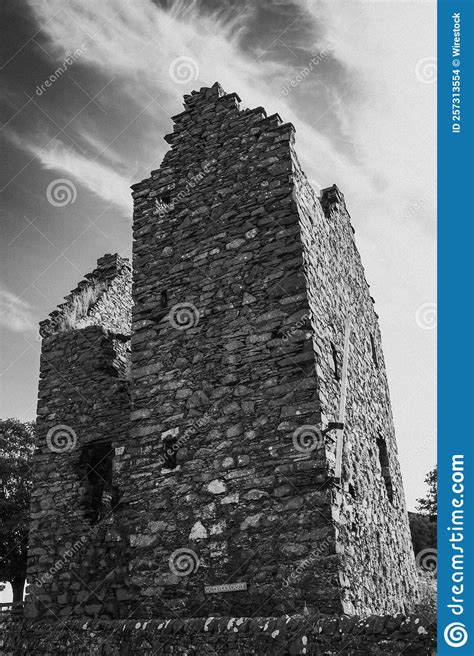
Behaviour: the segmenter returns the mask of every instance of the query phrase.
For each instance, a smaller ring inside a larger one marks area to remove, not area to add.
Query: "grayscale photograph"
[[[432,656],[436,655],[437,487],[436,440],[436,3],[418,0],[133,0],[6,0],[1,7],[2,207],[0,485],[0,655],[205,655]]]

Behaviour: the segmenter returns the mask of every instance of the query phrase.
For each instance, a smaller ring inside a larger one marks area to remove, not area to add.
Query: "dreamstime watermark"
[[[295,430],[293,434],[293,445],[300,453],[308,454],[315,450],[315,449],[324,445],[324,438],[321,430],[314,425],[303,425]]]
[[[427,548],[417,553],[415,560],[417,565],[418,566],[425,571],[435,573],[437,570],[437,550],[433,548]]]
[[[172,327],[178,330],[183,331],[187,330],[198,325],[200,314],[196,306],[189,302],[182,302],[174,305],[170,310],[167,317],[169,322]]]
[[[426,330],[431,330],[436,328],[437,324],[437,304],[433,302],[424,303],[418,307],[415,313],[415,319],[417,324],[421,329]]]
[[[444,640],[448,646],[457,648],[461,647],[465,645],[468,639],[468,633],[464,624],[460,622],[453,622],[446,626],[443,634]]]
[[[423,84],[432,84],[436,82],[437,78],[437,58],[434,56],[429,56],[420,59],[416,62],[415,69],[414,68],[416,78]]]
[[[62,453],[74,449],[77,443],[77,436],[74,430],[70,427],[66,425],[57,425],[48,430],[46,437],[46,442],[49,449],[55,453]]]
[[[446,607],[452,616],[462,616],[465,612],[466,599],[465,594],[466,584],[466,547],[465,543],[466,513],[465,459],[463,454],[455,454],[451,456],[450,525],[446,527],[449,535],[448,542],[449,553],[451,554],[450,565],[447,569],[446,575],[449,571],[448,595]],[[468,637],[465,625],[459,622],[453,622],[446,627],[444,634],[445,642],[451,646],[460,647],[467,641]]]
[[[188,548],[178,548],[169,556],[169,568],[172,573],[179,577],[188,576],[196,572],[199,568],[200,560],[197,554],[192,550]]]
[[[411,459],[415,456],[422,454],[425,450],[436,442],[436,437],[431,434],[426,434],[423,438],[419,443],[416,443],[416,446],[409,451],[409,458]]]
[[[322,184],[317,180],[314,178],[310,178],[312,179],[308,179],[308,182],[313,188],[318,195],[319,196],[320,195],[323,188],[324,188]]]
[[[319,559],[324,552],[325,548],[329,549],[332,544],[332,540],[326,539],[319,544],[317,548],[313,550],[309,556],[299,563],[297,567],[291,572],[289,576],[283,579],[283,586],[288,587],[298,582],[315,561]]]
[[[319,64],[327,58],[334,49],[335,45],[333,42],[329,42],[321,51],[312,51],[311,53],[312,57],[306,65],[290,80],[282,87],[281,91],[282,95],[287,96],[292,89],[295,88],[311,74],[316,69]]]
[[[49,183],[46,192],[46,198],[51,205],[55,207],[63,207],[75,202],[77,195],[77,191],[74,183],[67,179],[59,178],[61,179],[56,179]]]
[[[56,561],[53,566],[48,569],[41,577],[36,579],[34,583],[35,586],[41,588],[46,583],[50,581],[72,558],[76,554],[81,550],[87,541],[87,537],[84,535],[72,545],[70,543],[66,543],[66,549],[63,553],[60,560]]]
[[[282,339],[284,341],[288,341],[291,337],[293,335],[299,330],[304,327],[304,326],[310,319],[310,314],[308,313],[302,316],[297,322],[283,332]]]
[[[176,84],[186,84],[197,79],[199,76],[199,67],[197,62],[193,58],[186,56],[181,56],[174,59],[169,66],[169,76]]]
[[[430,203],[433,198],[436,194],[437,183],[434,182],[432,187],[428,190],[417,200],[411,203],[404,213],[402,218],[412,218],[424,207]]]
[[[192,437],[210,421],[210,417],[207,413],[204,417],[200,418],[193,422],[192,426],[188,427],[181,436],[166,447],[165,454],[159,457],[158,464],[162,466],[166,463],[165,455],[169,457],[173,456],[178,450],[186,445],[191,437]],[[177,433],[177,429],[171,429],[170,431],[166,431],[162,436],[162,437],[166,445],[166,438],[168,433],[173,438],[176,430]]]
[[[184,187],[170,202],[166,202],[161,199],[155,199],[155,206],[153,214],[161,218],[162,218],[175,209],[176,204],[184,200],[189,197],[196,187],[205,177],[210,171],[212,167],[212,162],[205,162],[201,171],[191,177],[186,183]]]
[[[40,96],[44,93],[46,89],[52,86],[68,69],[72,64],[84,54],[88,47],[88,43],[84,43],[78,48],[76,48],[73,52],[67,51],[65,53],[65,57],[61,65],[57,67],[53,73],[42,83],[36,87],[36,95]]]

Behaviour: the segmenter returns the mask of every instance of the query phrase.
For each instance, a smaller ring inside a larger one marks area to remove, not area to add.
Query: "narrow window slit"
[[[333,366],[334,376],[336,380],[340,380],[340,376],[338,359],[338,355],[337,350],[333,342],[331,342],[331,350],[332,354]]]
[[[377,440],[377,444],[379,455],[379,459],[381,470],[382,475],[385,485],[388,497],[390,502],[393,502],[393,489],[392,480],[390,472],[390,465],[388,451],[387,446],[385,441],[381,436]]]
[[[378,359],[377,352],[373,335],[371,333],[370,336],[370,343],[372,358],[375,365],[378,369]]]

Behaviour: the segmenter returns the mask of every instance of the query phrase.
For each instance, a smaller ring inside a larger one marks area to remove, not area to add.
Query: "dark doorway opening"
[[[112,469],[114,450],[110,441],[101,441],[84,445],[79,463],[85,471],[86,482],[84,504],[87,518],[94,524],[108,516],[113,512],[117,505],[119,496],[117,488],[112,485]]]

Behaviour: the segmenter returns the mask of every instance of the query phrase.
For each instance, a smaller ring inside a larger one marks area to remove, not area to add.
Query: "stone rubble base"
[[[70,656],[124,656],[129,654],[144,656],[159,654],[202,654],[235,656],[273,654],[282,656],[288,654],[367,656],[374,655],[434,656],[436,652],[435,642],[436,632],[435,625],[424,621],[418,616],[372,616],[364,619],[344,616],[337,617],[285,616],[252,618],[219,617],[175,619],[121,620],[67,620],[54,622],[25,620],[7,621],[1,627],[0,656],[19,656],[25,654],[48,656],[64,654]]]

